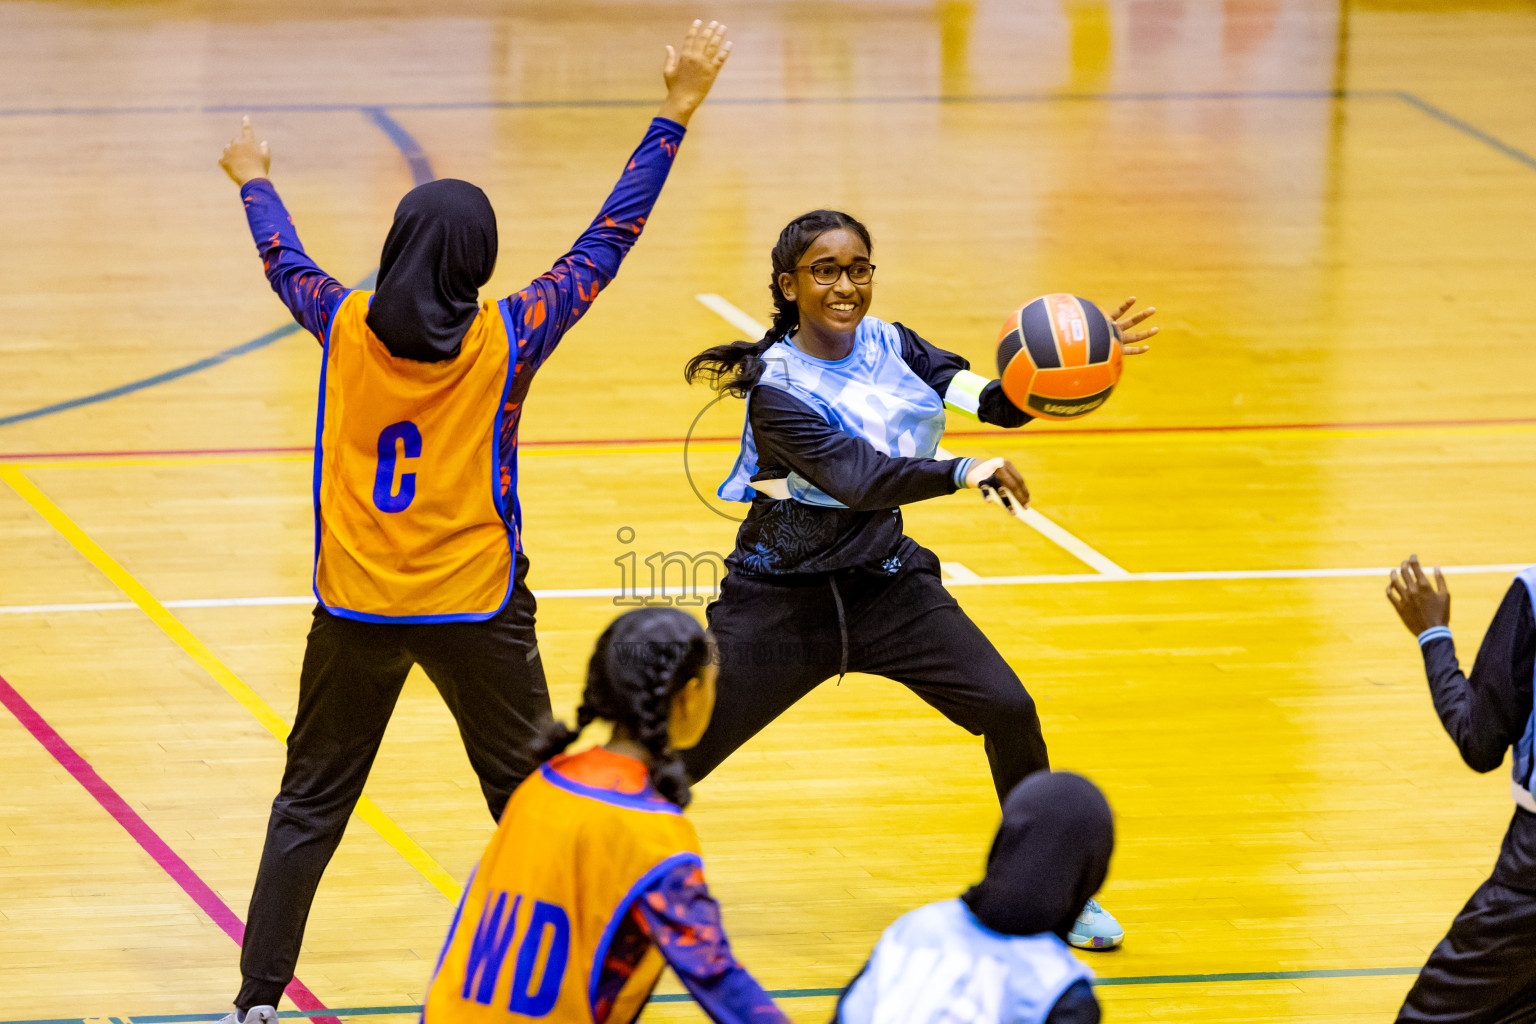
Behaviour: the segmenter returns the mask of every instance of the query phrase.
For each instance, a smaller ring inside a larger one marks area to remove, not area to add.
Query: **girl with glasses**
[[[750,503],[717,600],[707,612],[722,658],[716,713],[701,741],[683,756],[691,776],[698,780],[824,680],[852,671],[880,675],[902,683],[962,728],[982,736],[1000,801],[1024,778],[1050,766],[1034,702],[1011,667],[942,586],[937,556],[905,535],[899,506],[967,488],[1002,487],[1026,505],[1029,493],[1018,470],[1005,458],[937,460],[947,404],[974,412],[984,423],[1020,428],[1032,418],[1008,401],[998,382],[970,372],[965,359],[928,343],[909,328],[866,315],[872,300],[871,238],[864,225],[845,213],[821,209],[796,218],[782,232],[772,254],[773,324],[762,340],[715,346],[690,359],[684,375],[747,400],[747,420],[736,465],[717,493],[724,499]],[[1078,946],[1109,949],[1124,936],[1115,919],[1090,900],[1068,938]],[[1125,333],[1155,311],[1150,308],[1129,317],[1130,299],[1112,317],[1129,354],[1140,354],[1157,328]]]

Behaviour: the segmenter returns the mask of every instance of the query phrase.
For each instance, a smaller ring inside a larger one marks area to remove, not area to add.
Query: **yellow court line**
[[[285,741],[291,728],[286,721],[230,669],[198,637],[84,531],[15,466],[0,466],[0,478],[54,527],[80,554],[94,565],[265,728],[280,741]],[[356,813],[445,896],[457,903],[462,890],[452,876],[364,794],[355,807]]]

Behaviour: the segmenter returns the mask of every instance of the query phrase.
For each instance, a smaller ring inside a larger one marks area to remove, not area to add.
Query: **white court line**
[[[767,332],[769,328],[719,295],[711,293],[701,293],[694,296],[698,301],[753,339],[761,339]]]
[[[1126,570],[1033,508],[1023,510],[1018,518],[1045,537],[1102,575],[1119,578],[1130,576]],[[728,322],[753,337],[762,337],[768,328],[718,294],[700,292],[695,298]],[[941,446],[935,451],[938,459],[954,459],[954,455]],[[973,583],[958,576],[956,582]]]
[[[1242,581],[1378,577],[1383,581],[1395,566],[1341,568],[1127,572],[1122,575],[1099,573],[981,576],[956,563],[940,563],[951,578],[945,580],[946,586],[1016,586],[1097,583],[1214,581]],[[169,600],[162,603],[168,608],[207,608],[297,605],[313,605],[313,595],[302,596]],[[85,603],[0,606],[0,615],[39,614],[99,611],[133,610],[136,606],[127,602]],[[532,591],[537,599],[643,596],[621,588],[569,588]],[[1514,575],[1534,563],[1528,562],[1448,566],[1441,567],[1445,575]]]
[[[1019,518],[1038,532],[1101,574],[1111,577],[1129,577],[1129,572],[1042,514],[1036,508],[1028,507],[1019,512]]]
[[[983,578],[962,563],[956,562],[941,562],[940,567],[943,574],[945,583],[951,585],[973,585]]]

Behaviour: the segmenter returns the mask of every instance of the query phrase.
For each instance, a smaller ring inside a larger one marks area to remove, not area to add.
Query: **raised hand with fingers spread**
[[[1442,570],[1436,566],[1432,583],[1414,553],[1390,574],[1386,595],[1406,627],[1416,636],[1433,627],[1449,626],[1451,598]]]
[[[1130,316],[1126,315],[1137,301],[1135,295],[1125,299],[1109,318],[1114,328],[1117,339],[1121,340],[1125,356],[1141,354],[1150,351],[1150,346],[1142,343],[1149,340],[1159,332],[1159,327],[1154,326],[1132,333],[1131,329],[1146,320],[1156,312],[1156,306],[1150,306]]]
[[[724,38],[728,26],[714,21],[704,24],[695,19],[679,51],[668,45],[663,74],[668,94],[657,114],[686,126],[691,116],[708,94],[731,52],[732,43]]]

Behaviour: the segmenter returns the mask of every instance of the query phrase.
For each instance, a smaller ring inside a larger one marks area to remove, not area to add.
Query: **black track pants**
[[[1517,808],[1506,834],[1492,874],[1473,894],[1422,969],[1397,1018],[1399,1024],[1526,1024],[1536,1021],[1536,814]]]
[[[999,801],[1024,777],[1049,765],[1035,704],[1018,677],[942,585],[937,557],[916,546],[893,578],[851,569],[783,583],[728,573],[719,599],[708,608],[709,623],[722,651],[717,701],[708,729],[698,745],[682,754],[692,779],[701,779],[744,743],[825,680],[846,671],[882,675],[903,684],[957,725],[983,737]]]
[[[497,820],[512,792],[535,767],[529,753],[531,740],[552,711],[534,632],[534,599],[524,583],[528,561],[519,556],[514,594],[500,614],[484,622],[405,625],[359,622],[316,609],[303,664],[296,721],[287,743],[287,761],[280,792],[273,803],[266,840],[251,901],[241,959],[243,982],[236,1006],[276,1005],[295,968],[308,915],[320,878],[340,841],[367,778],[410,666],[419,663],[438,689],[454,717],[493,818]]]

